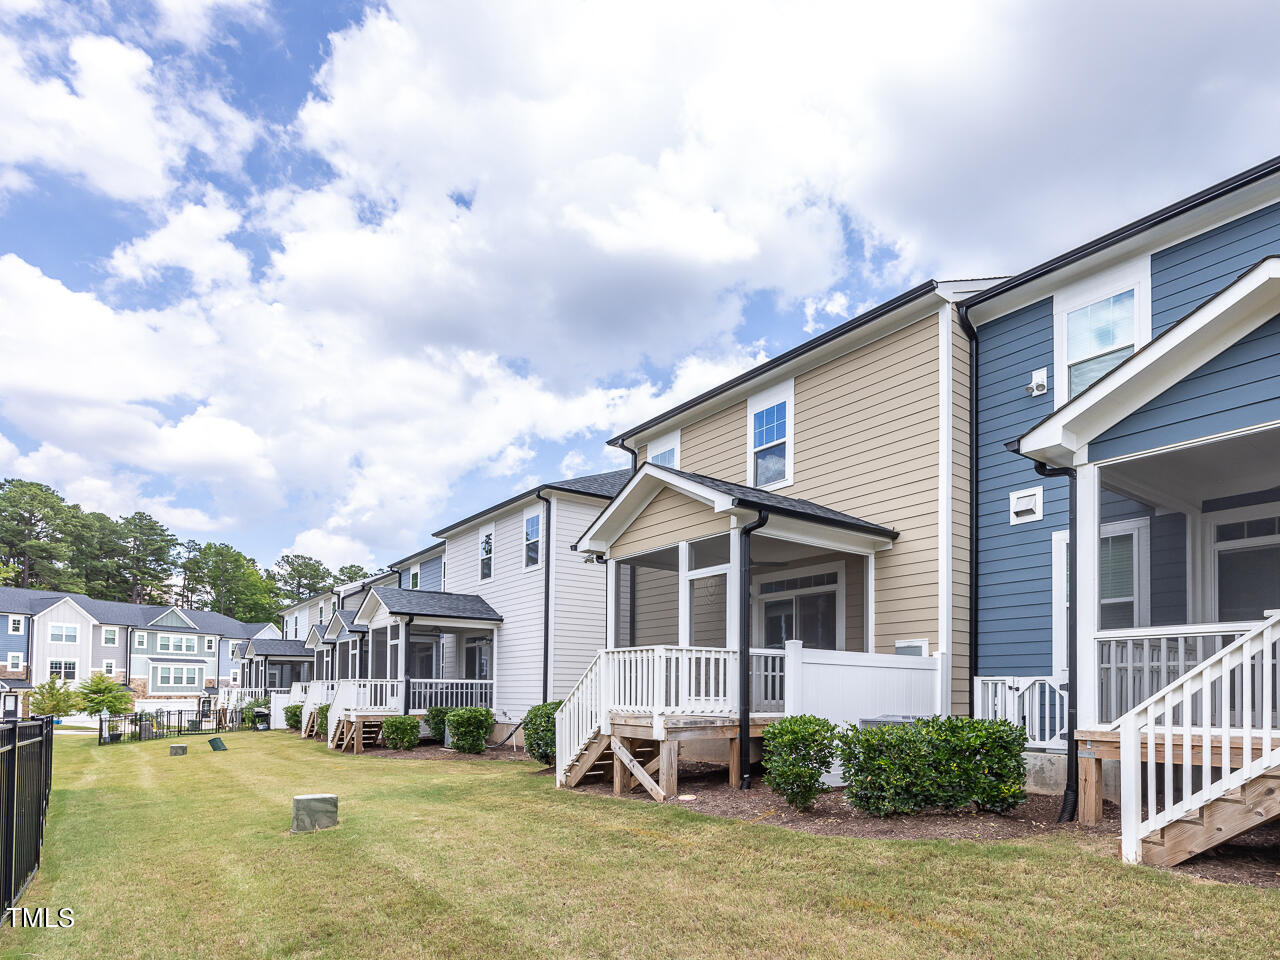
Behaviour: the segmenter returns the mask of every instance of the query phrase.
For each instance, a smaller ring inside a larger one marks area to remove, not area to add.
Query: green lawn
[[[0,930],[4,955],[56,958],[502,957],[1015,957],[1072,956],[1142,957],[1275,956],[1270,926],[1280,905],[1277,892],[1213,885],[1121,863],[1105,852],[1062,837],[1013,843],[871,841],[827,838],[693,814],[682,809],[554,790],[553,780],[526,763],[386,759],[335,754],[284,733],[227,735],[228,753],[212,753],[201,738],[187,738],[191,755],[170,759],[166,741],[98,747],[92,738],[57,738],[53,802],[42,868],[22,904],[75,908],[72,930]],[[292,794],[335,791],[340,797],[341,826],[315,835],[288,835]]]

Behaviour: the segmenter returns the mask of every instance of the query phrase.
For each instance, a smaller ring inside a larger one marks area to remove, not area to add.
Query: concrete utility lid
[[[312,795],[298,795],[293,798],[293,815],[290,833],[312,832],[337,826],[338,822],[338,797],[333,794],[314,794]]]
[[[172,744],[169,748],[169,756],[183,756],[187,755],[187,744]]]

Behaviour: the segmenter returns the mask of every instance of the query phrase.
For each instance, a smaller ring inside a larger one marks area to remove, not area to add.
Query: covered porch
[[[589,776],[613,776],[615,790],[641,786],[657,797],[673,793],[679,754],[699,740],[700,757],[720,747],[735,783],[747,773],[749,741],[786,714],[815,713],[843,723],[884,714],[928,715],[937,712],[940,692],[938,658],[926,656],[923,643],[901,656],[874,653],[874,572],[877,553],[892,548],[896,532],[812,503],[647,463],[581,538],[579,547],[607,560],[607,643],[557,713],[558,782],[569,787]]]

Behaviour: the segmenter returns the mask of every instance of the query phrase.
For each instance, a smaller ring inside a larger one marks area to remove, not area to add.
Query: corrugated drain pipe
[[[740,532],[739,643],[739,759],[741,774],[740,790],[749,790],[751,785],[750,764],[750,719],[751,697],[750,671],[751,553],[751,534],[766,525],[769,519],[769,511],[762,509],[755,520],[743,527]],[[784,682],[797,682],[799,678],[793,678],[789,681],[784,678]]]

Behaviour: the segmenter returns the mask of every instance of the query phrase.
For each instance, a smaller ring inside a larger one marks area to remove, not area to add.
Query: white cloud
[[[187,203],[171,214],[164,225],[148,235],[118,247],[110,258],[110,269],[117,278],[145,282],[157,277],[161,268],[174,267],[189,271],[192,289],[199,294],[207,293],[216,284],[245,284],[249,281],[250,265],[247,255],[226,238],[241,225],[241,215],[231,208],[222,194],[210,187],[200,203]]]
[[[266,21],[268,6],[267,0],[152,0],[156,10],[158,31],[161,36],[178,41],[190,47],[202,47],[215,32],[220,24],[227,21],[262,24]]]
[[[298,534],[290,546],[281,551],[280,556],[287,554],[302,554],[319,560],[334,571],[347,564],[357,563],[368,569],[374,569],[377,565],[373,555],[365,544],[354,538],[317,529],[310,529]]]
[[[589,463],[588,459],[581,451],[573,450],[564,456],[559,465],[559,472],[562,478],[570,478],[585,474]]]

